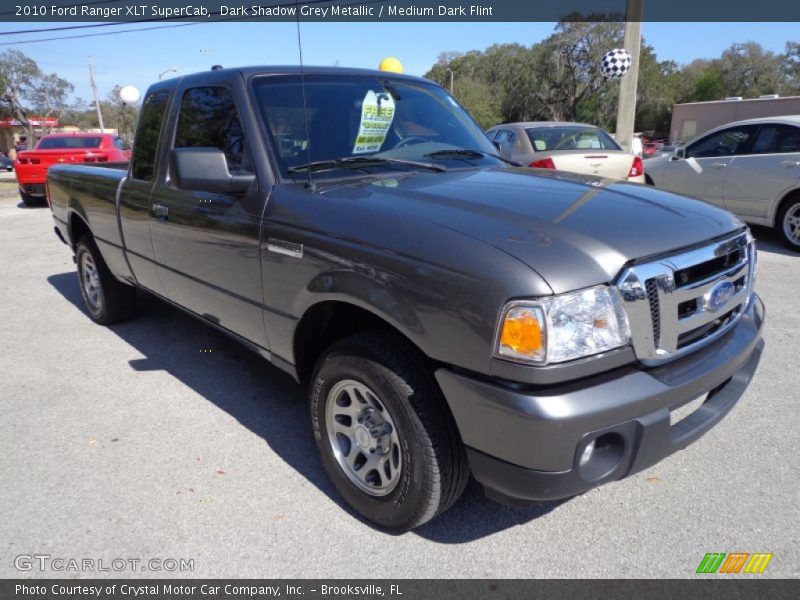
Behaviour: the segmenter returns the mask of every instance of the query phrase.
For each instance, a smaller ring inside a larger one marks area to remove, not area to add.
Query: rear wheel
[[[28,207],[37,206],[41,206],[45,203],[43,198],[32,196],[20,190],[20,196],[23,203]]]
[[[339,492],[352,507],[371,522],[388,529],[403,531],[418,527],[448,509],[461,495],[469,477],[464,448],[451,414],[430,370],[416,354],[397,338],[380,333],[354,335],[332,346],[317,363],[311,385],[310,408],[315,437],[325,469]]]
[[[777,221],[777,228],[786,246],[795,251],[800,252],[800,196],[795,196],[787,201],[782,208]]]
[[[101,324],[110,324],[124,320],[132,316],[135,311],[136,301],[136,291],[134,287],[122,283],[115,278],[106,265],[91,235],[85,233],[80,239],[76,247],[76,258],[80,288],[84,303],[91,318]]]

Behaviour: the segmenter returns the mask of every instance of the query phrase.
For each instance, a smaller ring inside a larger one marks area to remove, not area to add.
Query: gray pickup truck
[[[568,497],[636,473],[701,437],[733,407],[747,387],[762,354],[763,305],[754,291],[756,250],[748,228],[729,212],[644,185],[516,166],[504,161],[467,113],[440,87],[424,79],[376,71],[327,68],[258,67],[214,70],[154,84],[145,94],[130,165],[52,167],[46,181],[57,234],[75,253],[80,287],[89,316],[100,324],[112,323],[134,315],[137,289],[155,295],[232,336],[308,387],[312,430],[326,470],[342,497],[364,517],[385,529],[405,530],[422,525],[456,502],[471,474],[492,498],[514,505]]]

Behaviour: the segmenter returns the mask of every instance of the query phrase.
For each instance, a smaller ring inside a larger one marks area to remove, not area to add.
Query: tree
[[[725,87],[722,76],[716,68],[711,67],[694,80],[694,88],[692,98],[693,101],[705,101],[720,100],[724,97],[725,91]]]
[[[563,120],[588,122],[610,130],[615,130],[619,87],[618,82],[605,80],[600,70],[601,57],[606,51],[622,45],[623,27],[622,22],[610,22],[602,19],[598,21],[560,23],[549,37],[530,46],[519,44],[496,44],[482,51],[443,52],[425,76],[449,89],[451,72],[454,80],[455,94],[470,111],[481,115],[476,119],[483,125],[494,117],[499,122],[542,120]],[[695,60],[685,65],[659,60],[654,49],[643,42],[640,58],[637,98],[636,130],[664,135],[669,131],[672,107],[675,103],[714,100],[737,95],[751,98],[770,93],[800,93],[800,42],[789,42],[781,55],[767,51],[757,43],[734,44],[717,58]]]
[[[789,95],[795,95],[800,94],[800,42],[792,41],[786,43],[785,52],[782,57],[782,62],[783,80],[780,92]]]
[[[782,81],[782,59],[770,51],[764,50],[762,46],[756,42],[734,43],[725,51],[715,65],[721,76],[724,88],[728,95],[734,95],[749,98],[755,98],[763,94],[770,94],[779,91]]]
[[[68,108],[67,98],[74,90],[74,86],[70,83],[54,74],[48,75],[41,75],[37,83],[30,93],[30,97],[35,108],[42,118],[41,133],[45,135],[45,120],[54,115],[61,117]]]
[[[484,130],[502,121],[501,104],[498,98],[494,95],[490,86],[482,81],[469,77],[463,77],[458,80],[458,84],[455,88],[454,96],[471,115]]]
[[[26,128],[29,144],[33,144],[36,139],[36,133],[30,118],[34,112],[39,111],[42,117],[48,117],[65,110],[67,97],[74,89],[71,83],[54,74],[44,74],[39,68],[36,62],[21,52],[13,49],[0,53],[0,79],[3,83],[0,103],[4,104],[8,112]]]
[[[28,100],[36,82],[41,74],[37,64],[31,59],[19,51],[11,49],[0,54],[0,75],[5,83],[1,100],[6,105],[12,117],[19,121],[27,130],[29,143],[32,143],[35,138],[35,133],[30,120],[30,112],[28,106]]]

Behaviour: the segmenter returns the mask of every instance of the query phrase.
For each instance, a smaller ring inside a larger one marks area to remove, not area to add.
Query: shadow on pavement
[[[759,252],[767,252],[789,256],[800,256],[800,253],[792,251],[785,246],[779,233],[773,228],[755,225],[751,225],[752,234],[756,238],[757,246]]]
[[[278,456],[334,501],[353,518],[359,518],[341,499],[323,469],[313,439],[307,410],[305,389],[284,373],[236,342],[179,310],[147,294],[140,294],[141,316],[108,328],[145,357],[130,361],[130,367],[137,371],[161,370],[167,372],[239,421],[244,426],[263,439]],[[488,500],[477,483],[472,480],[462,499],[446,513],[413,533],[439,543],[466,543],[533,520],[555,509],[561,503],[548,503],[529,510],[507,507]],[[48,282],[79,311],[85,312],[75,272],[67,272],[48,277]]]

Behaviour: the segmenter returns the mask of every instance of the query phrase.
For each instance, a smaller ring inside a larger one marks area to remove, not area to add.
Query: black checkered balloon
[[[618,48],[608,52],[602,57],[601,64],[601,70],[604,76],[608,79],[614,80],[619,79],[625,75],[629,71],[631,64],[631,55],[626,49]]]

